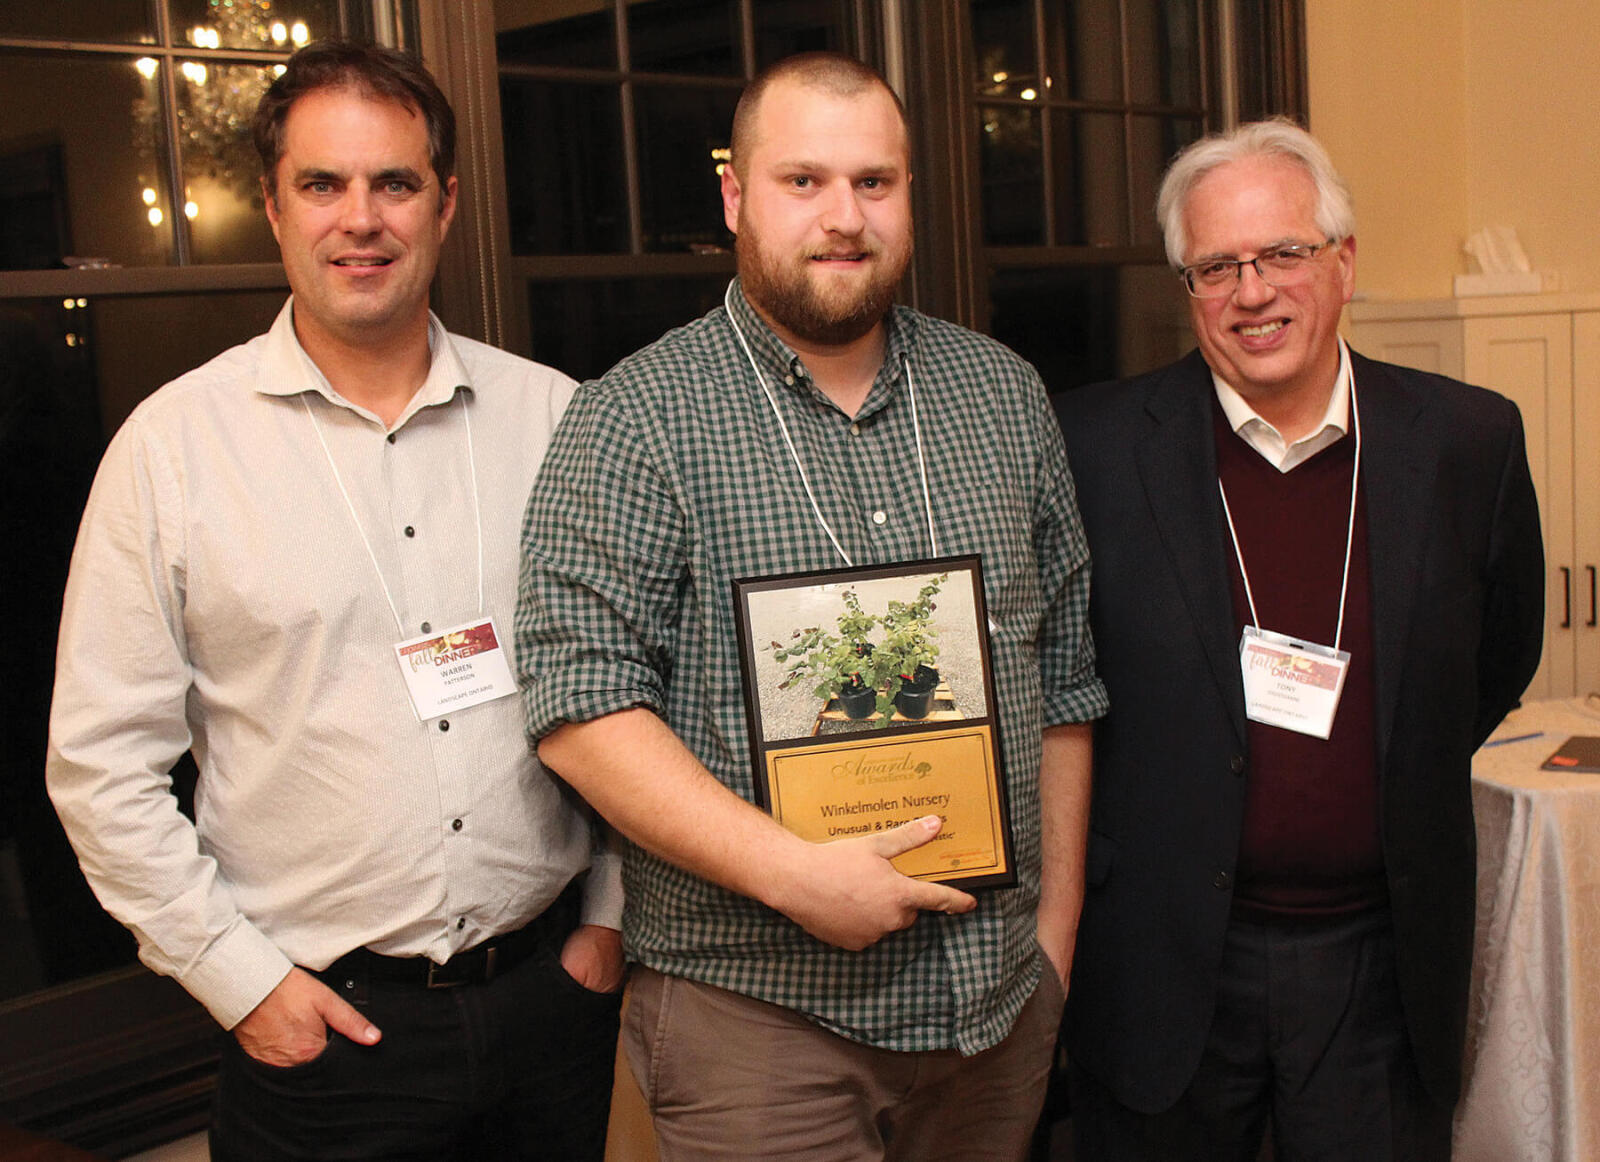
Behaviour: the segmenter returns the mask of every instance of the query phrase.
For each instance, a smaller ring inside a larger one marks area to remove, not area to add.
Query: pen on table
[[[1487,741],[1483,744],[1484,748],[1498,746],[1543,737],[1544,732],[1540,731],[1531,732]]]

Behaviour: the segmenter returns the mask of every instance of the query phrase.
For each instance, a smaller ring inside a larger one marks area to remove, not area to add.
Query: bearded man
[[[1045,1091],[1081,898],[1088,774],[1088,723],[1106,709],[1086,626],[1087,558],[1059,432],[1036,373],[1011,352],[984,337],[892,304],[912,251],[908,136],[902,107],[879,75],[848,56],[808,54],[783,60],[751,83],[739,103],[722,189],[726,221],[738,237],[738,274],[721,307],[634,355],[576,395],[529,502],[516,639],[530,734],[541,756],[627,837],[624,942],[636,967],[625,1048],[654,1116],[661,1159],[1020,1158]],[[801,840],[755,806],[731,582],[737,578],[915,561],[945,554],[981,555],[1017,884],[975,895],[901,875],[889,861],[938,835],[938,816],[823,845]]]

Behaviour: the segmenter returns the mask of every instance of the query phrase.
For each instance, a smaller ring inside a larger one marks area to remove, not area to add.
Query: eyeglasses
[[[1245,260],[1220,258],[1181,268],[1180,272],[1189,293],[1195,297],[1205,299],[1227,297],[1234,293],[1242,276],[1242,267],[1252,266],[1263,281],[1276,288],[1298,285],[1308,280],[1314,271],[1312,261],[1323,251],[1337,244],[1337,240],[1331,239],[1316,245],[1288,245],[1267,250],[1252,259]]]

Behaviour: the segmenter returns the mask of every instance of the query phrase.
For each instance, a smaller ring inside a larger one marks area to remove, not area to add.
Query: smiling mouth
[[[826,263],[852,263],[864,261],[872,255],[868,252],[849,252],[851,253],[811,255],[811,261]]]
[[[1279,319],[1258,324],[1240,325],[1236,329],[1241,336],[1248,338],[1264,338],[1276,333],[1288,324],[1283,320]]]
[[[333,265],[345,267],[379,267],[388,265],[393,261],[386,257],[376,256],[374,257],[354,257],[333,259]]]

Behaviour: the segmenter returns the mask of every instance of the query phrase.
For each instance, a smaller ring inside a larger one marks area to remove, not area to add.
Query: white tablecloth
[[[1600,1157],[1600,774],[1543,771],[1539,765],[1571,735],[1600,735],[1600,702],[1573,699],[1529,704],[1512,713],[1490,741],[1537,732],[1539,737],[1487,746],[1475,757],[1473,793],[1478,841],[1477,927],[1467,1035],[1465,1086],[1455,1125],[1454,1162],[1589,1162]]]

